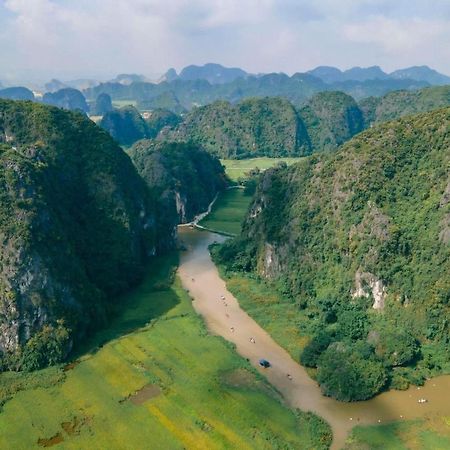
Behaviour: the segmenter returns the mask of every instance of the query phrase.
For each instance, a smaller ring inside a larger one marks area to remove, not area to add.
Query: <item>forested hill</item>
[[[254,202],[246,220],[241,237],[224,245],[220,252],[220,259],[230,270],[247,271],[273,281],[308,317],[312,341],[302,354],[302,363],[317,368],[317,378],[326,394],[346,401],[368,398],[386,386],[404,387],[410,381],[421,383],[425,377],[450,369],[449,352],[450,278],[450,107],[389,122],[359,134],[335,153],[309,157],[289,168],[269,170],[262,175]]]
[[[132,147],[129,154],[139,173],[146,182],[153,196],[164,202],[164,209],[171,212],[175,217],[170,218],[171,222],[184,223],[192,221],[196,215],[205,211],[219,191],[223,190],[227,185],[224,168],[218,159],[195,144],[175,143],[159,143],[149,140],[141,140]]]
[[[212,153],[224,158],[243,158],[259,156],[279,157],[284,156],[303,156],[319,151],[329,151],[333,150],[359,132],[364,129],[364,121],[362,112],[353,98],[342,92],[329,92],[318,93],[310,99],[303,108],[296,110],[290,102],[282,98],[274,97],[247,99],[235,105],[225,102],[218,102],[195,109],[183,117],[183,121],[175,128],[160,135],[159,139],[189,141],[199,144]]]
[[[144,182],[138,175],[129,158],[109,135],[81,114],[29,102],[0,101],[0,231],[2,238],[0,254],[0,368],[32,369],[56,362],[63,358],[74,342],[91,328],[105,320],[114,297],[138,281],[143,271],[143,265],[149,256],[162,251],[173,244],[174,226],[165,227],[164,212],[150,195]]]
[[[363,114],[356,102],[352,97],[342,92],[334,92],[330,91],[317,94],[311,98],[305,106],[299,110],[300,116],[304,121],[310,142],[314,151],[332,151],[365,128]]]
[[[309,154],[311,150],[305,127],[296,110],[287,100],[280,98],[266,98],[262,99],[249,99],[234,105],[227,102],[216,102],[210,105],[195,109],[172,131],[162,136],[165,140],[190,141],[203,146],[208,151],[222,158],[241,158],[255,156],[295,156]]]
[[[211,153],[223,158],[246,158],[256,156],[303,156],[316,152],[336,150],[342,144],[363,130],[379,123],[415,113],[428,111],[450,105],[450,86],[441,86],[415,91],[399,91],[390,93],[381,98],[371,97],[357,103],[351,96],[339,91],[326,91],[314,95],[300,108],[296,108],[286,99],[279,97],[253,98],[234,104],[224,101],[218,101],[206,106],[196,108],[182,117],[166,109],[154,109],[145,120],[136,108],[129,106],[108,112],[104,116],[100,124],[104,128],[122,145],[131,145],[139,139],[154,138],[165,141],[192,142],[201,146]]]
[[[389,93],[382,97],[370,97],[359,102],[359,106],[363,112],[366,128],[374,124],[384,122],[402,117],[408,115],[429,111],[450,105],[450,85],[440,86],[427,88],[415,91],[397,91]]]

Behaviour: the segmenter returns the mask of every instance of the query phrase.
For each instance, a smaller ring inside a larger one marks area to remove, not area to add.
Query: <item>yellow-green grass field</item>
[[[434,417],[423,420],[400,422],[379,426],[361,426],[355,427],[347,441],[344,450],[363,450],[365,449],[376,450],[450,450],[450,417]]]
[[[231,345],[220,338],[209,335],[202,321],[193,310],[190,299],[173,274],[174,258],[161,259],[140,287],[122,299],[122,309],[108,327],[91,339],[77,361],[64,370],[60,367],[23,375],[7,373],[0,376],[0,400],[4,402],[0,415],[0,448],[19,450],[50,446],[67,449],[233,449],[320,449],[329,447],[330,433],[328,426],[313,415],[292,411],[283,405],[278,394],[254,371],[249,363],[237,355]]]
[[[237,181],[241,178],[245,177],[246,173],[256,168],[263,170],[267,169],[275,165],[280,162],[285,162],[289,165],[293,164],[297,162],[303,158],[296,157],[298,158],[275,158],[261,157],[257,158],[238,160],[226,159],[222,159],[221,162],[225,167],[227,176],[233,181]]]
[[[241,226],[252,199],[252,195],[246,194],[243,189],[236,188],[234,189],[228,189],[220,193],[219,196],[214,204],[210,214],[198,224],[212,231],[233,235],[239,234],[241,230]]]

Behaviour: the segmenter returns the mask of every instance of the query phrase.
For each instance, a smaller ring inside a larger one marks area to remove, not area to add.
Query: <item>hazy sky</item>
[[[0,80],[16,77],[32,79],[91,77],[107,78],[117,73],[132,72],[150,75],[164,72],[170,67],[180,68],[193,63],[218,62],[228,66],[239,66],[251,72],[283,71],[289,73],[304,71],[319,65],[334,65],[340,67],[379,65],[387,71],[406,66],[426,64],[450,75],[450,0],[122,0],[0,0]]]

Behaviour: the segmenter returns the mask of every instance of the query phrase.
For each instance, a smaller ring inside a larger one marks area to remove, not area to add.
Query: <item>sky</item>
[[[153,78],[172,67],[178,70],[187,65],[215,62],[231,67],[240,67],[252,73],[285,72],[289,74],[306,71],[320,65],[331,65],[344,69],[356,66],[380,65],[387,72],[404,67],[424,64],[450,75],[450,0],[71,0],[0,0],[0,80],[36,80],[87,78],[108,79],[119,73],[139,73]]]

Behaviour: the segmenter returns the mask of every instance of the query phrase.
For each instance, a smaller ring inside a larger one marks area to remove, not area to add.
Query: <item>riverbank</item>
[[[208,246],[215,241],[222,242],[224,238],[213,234],[191,229],[183,229],[180,233],[180,238],[188,250],[181,255],[179,273],[184,287],[189,290],[194,299],[193,304],[197,312],[202,315],[210,331],[221,336],[236,345],[237,352],[249,360],[283,395],[290,406],[315,413],[323,417],[331,426],[334,434],[333,449],[342,448],[350,430],[356,425],[383,424],[400,420],[411,420],[431,415],[450,416],[450,404],[446,400],[450,387],[450,377],[446,376],[433,379],[420,389],[412,388],[406,391],[393,391],[384,393],[369,401],[354,403],[342,403],[323,396],[318,385],[309,377],[304,368],[292,359],[291,355],[273,340],[269,334],[241,309],[237,300],[228,290],[209,254]],[[267,358],[272,364],[271,369],[262,369],[257,366],[260,358]],[[423,404],[417,403],[422,396],[428,398],[430,402]],[[223,294],[225,300],[220,299]],[[254,339],[255,343],[249,340]]]
[[[328,428],[317,419],[306,414],[297,414],[283,405],[280,394],[221,338],[209,335],[201,318],[194,311],[190,298],[175,276],[177,254],[155,260],[142,284],[121,299],[122,308],[105,329],[98,331],[86,344],[86,351],[70,364],[27,374],[0,373],[0,398],[5,402],[0,411],[0,449],[76,448],[135,449],[154,448],[172,450],[184,448],[191,450],[237,448],[241,449],[308,448],[326,449]]]

